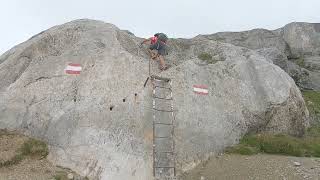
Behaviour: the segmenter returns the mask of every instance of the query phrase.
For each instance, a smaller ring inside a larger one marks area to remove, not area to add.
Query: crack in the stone
[[[57,78],[58,77],[62,77],[62,75],[56,75],[58,76],[53,76],[49,77],[43,76],[36,78],[35,80],[28,83],[23,86],[26,87],[32,84],[43,80]]]

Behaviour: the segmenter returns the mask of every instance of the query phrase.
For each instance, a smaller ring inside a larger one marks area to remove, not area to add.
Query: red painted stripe
[[[197,88],[208,89],[208,86],[204,85],[193,85],[194,88]]]
[[[68,63],[70,64],[67,65],[72,66],[81,66],[81,64]]]
[[[66,70],[65,72],[68,74],[80,74],[80,71],[76,71]]]

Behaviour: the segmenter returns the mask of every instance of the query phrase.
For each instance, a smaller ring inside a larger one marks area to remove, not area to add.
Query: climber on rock
[[[140,45],[142,48],[142,45],[148,43],[146,42],[150,42],[150,47],[149,45],[148,52],[149,52],[152,59],[155,59],[157,57],[157,53],[154,51],[153,50],[151,47],[152,45],[153,47],[154,43],[155,45],[158,39],[158,34],[160,33],[156,33],[154,36],[147,39],[140,43],[142,44]]]
[[[148,39],[144,40],[141,44],[141,46],[146,43],[150,41],[150,45],[148,51],[150,54],[152,59],[156,59],[158,58],[160,62],[160,70],[165,70],[169,67],[165,64],[164,56],[167,54],[166,49],[166,45],[168,38],[166,34],[162,33],[156,33],[154,36]],[[153,51],[156,50],[157,52]]]

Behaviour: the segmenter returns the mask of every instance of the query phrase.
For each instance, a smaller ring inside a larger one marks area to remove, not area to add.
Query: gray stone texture
[[[228,43],[248,48],[256,51],[260,54],[270,59],[277,65],[287,72],[292,77],[293,77],[299,87],[303,89],[307,89],[320,90],[319,79],[319,69],[316,68],[319,66],[320,50],[320,23],[309,23],[295,22],[287,25],[282,28],[273,31],[262,29],[254,29],[249,31],[239,32],[224,32],[208,35],[200,35],[195,38],[202,39],[206,39]],[[311,69],[307,68],[309,73],[304,73],[304,67],[288,65],[289,61],[296,62],[297,59],[304,59],[309,66],[312,62]],[[310,61],[310,57],[314,60]]]
[[[140,38],[119,29],[113,25],[98,21],[88,20],[77,20],[50,29],[37,35],[0,56],[0,127],[20,131],[25,134],[45,140],[50,146],[49,160],[56,164],[73,169],[80,174],[94,179],[131,180],[150,180],[152,176],[152,89],[150,83],[143,87],[148,74],[149,59],[145,49],[139,49]],[[308,112],[299,89],[292,78],[282,68],[289,68],[286,58],[287,47],[283,39],[278,39],[275,32],[257,29],[253,37],[249,37],[250,32],[244,34],[245,45],[231,41],[226,42],[200,37],[192,39],[170,39],[168,43],[170,49],[166,61],[173,66],[167,71],[159,72],[157,62],[151,61],[151,73],[172,79],[173,101],[175,113],[175,128],[176,162],[178,173],[192,168],[203,160],[222,151],[225,147],[236,144],[242,136],[248,132],[261,132],[284,133],[301,136],[309,125]],[[82,64],[83,70],[80,75],[66,75],[64,69],[70,62]],[[192,85],[203,84],[209,87],[209,95],[194,94]],[[217,63],[209,64],[197,58],[203,52],[210,53]],[[270,42],[258,35],[260,31],[266,34]],[[277,62],[278,66],[271,62]]]

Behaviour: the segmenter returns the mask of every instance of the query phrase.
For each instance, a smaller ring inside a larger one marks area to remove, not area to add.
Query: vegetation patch
[[[202,53],[198,55],[198,58],[201,60],[205,61],[209,64],[213,64],[217,62],[217,60],[213,59],[212,55],[208,53]]]
[[[308,90],[310,91],[302,91],[303,96],[305,100],[307,106],[311,117],[317,121],[319,126],[320,124],[320,91],[312,91]]]
[[[42,158],[47,156],[49,152],[46,143],[43,142],[35,139],[30,139],[25,142],[24,143],[20,149],[20,153],[25,156],[35,156],[40,157]]]
[[[313,127],[308,130],[304,138],[299,138],[281,134],[277,135],[269,134],[256,134],[248,135],[244,136],[238,145],[231,147],[226,150],[227,153],[233,153],[245,155],[250,155],[260,153],[275,154],[295,156],[302,157],[320,157],[320,127]]]
[[[302,91],[302,93],[309,111],[310,112],[310,116],[317,120],[317,124],[312,127],[308,129],[304,137],[300,138],[294,137],[287,135],[279,134],[281,135],[263,134],[249,134],[245,136],[241,139],[239,144],[233,147],[227,148],[227,153],[233,153],[245,155],[250,155],[260,153],[277,154],[295,156],[320,157],[320,96],[320,92],[314,91]]]
[[[0,168],[2,167],[6,167],[14,165],[19,163],[24,159],[28,157],[33,157],[45,158],[48,154],[49,153],[47,145],[43,142],[35,139],[28,139],[28,140],[24,142],[22,146],[17,150],[17,154],[10,159],[6,161],[2,162],[0,162]]]
[[[305,61],[303,57],[298,58],[296,61],[295,59],[295,63],[301,67],[305,67]]]
[[[68,180],[68,176],[66,172],[60,171],[58,172],[57,173],[57,174],[53,176],[53,179],[56,180]]]
[[[12,159],[11,157],[11,159],[0,163],[0,168],[5,167],[6,167],[10,166],[15,165],[22,161],[24,157],[20,154],[15,155]]]

